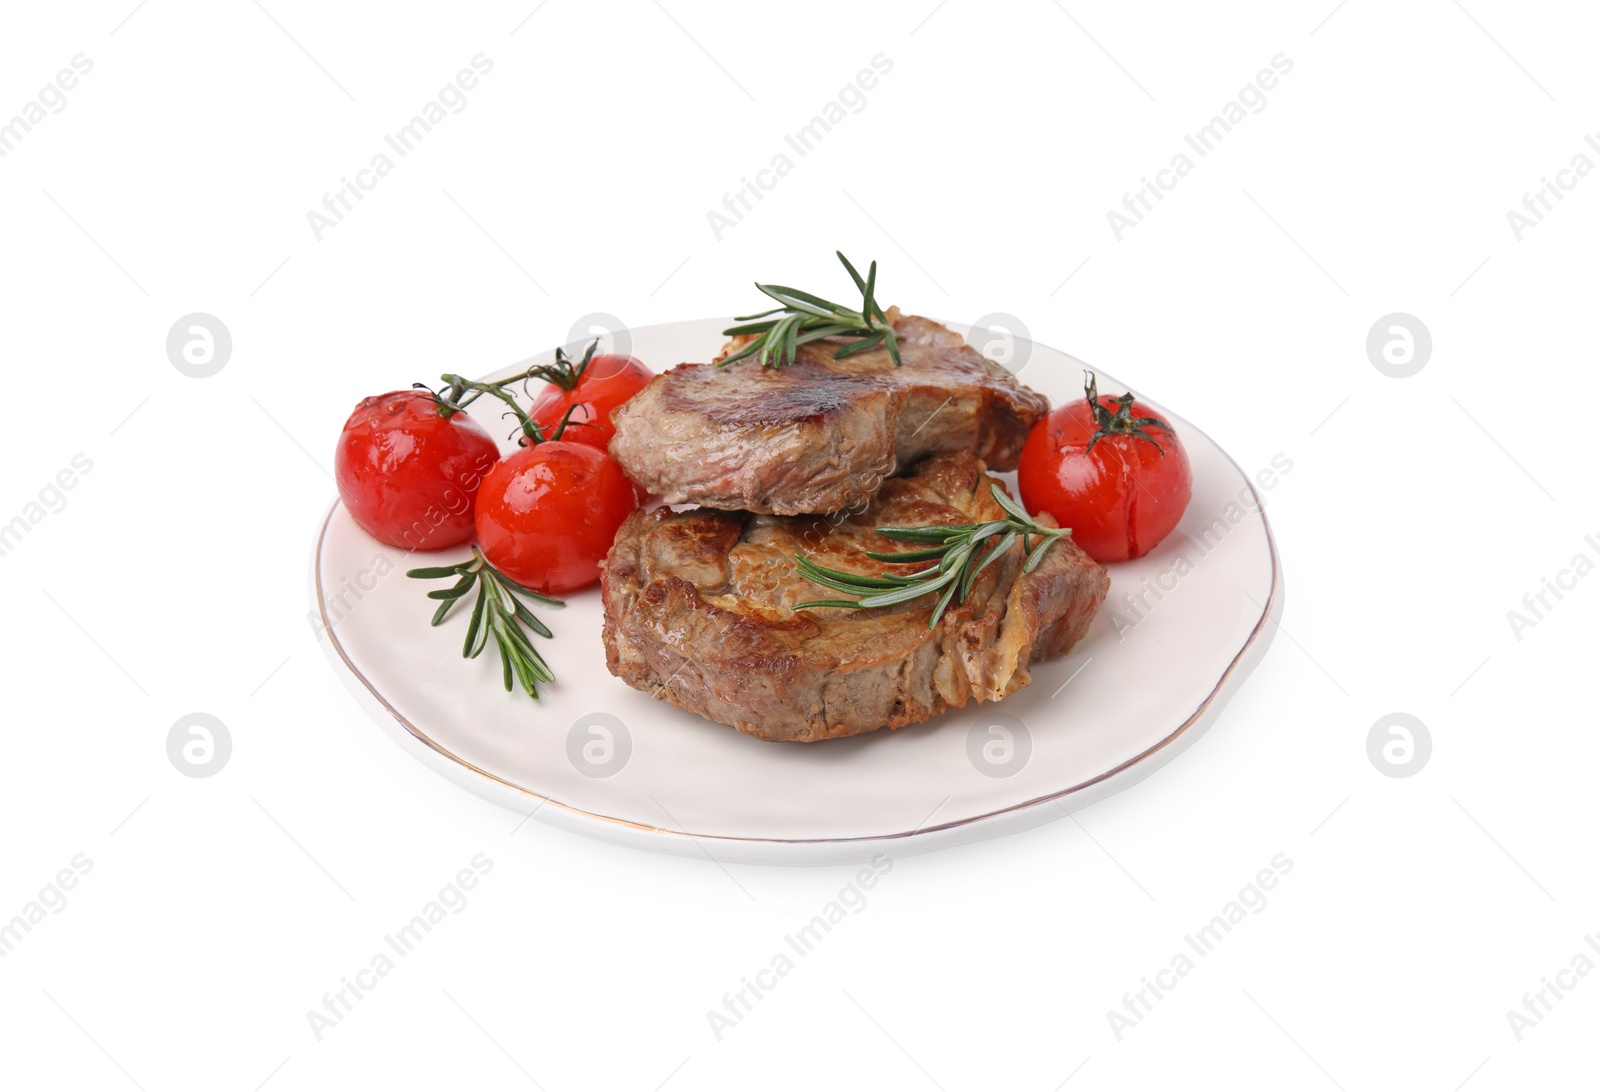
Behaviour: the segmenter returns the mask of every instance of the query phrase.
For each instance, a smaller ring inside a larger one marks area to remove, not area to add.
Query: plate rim
[[[788,838],[726,834],[700,834],[610,816],[558,800],[488,771],[452,752],[403,715],[357,667],[340,641],[328,613],[322,580],[322,559],[329,526],[341,503],[336,496],[318,527],[311,568],[311,591],[327,647],[337,654],[338,665],[413,739],[469,777],[479,779],[482,786],[507,789],[538,802],[535,812],[549,804],[577,819],[605,824],[607,829],[657,835],[702,846],[707,842],[730,846],[771,846],[800,849],[817,847],[887,845],[978,826],[1082,795],[1141,765],[1179,743],[1186,745],[1202,735],[1208,723],[1190,735],[1212,708],[1233,695],[1223,693],[1238,672],[1239,683],[1259,661],[1275,634],[1283,596],[1282,564],[1263,501],[1255,483],[1225,448],[1186,417],[1184,422],[1211,443],[1240,475],[1256,502],[1254,509],[1260,519],[1272,568],[1271,590],[1250,633],[1203,700],[1175,729],[1154,744],[1112,768],[1066,788],[975,815],[891,833],[808,838]],[[692,324],[708,320],[680,320],[660,325]],[[1257,653],[1252,663],[1240,670],[1250,653]],[[496,375],[509,369],[501,368],[487,374]],[[1063,352],[1069,359],[1082,364],[1076,357]]]

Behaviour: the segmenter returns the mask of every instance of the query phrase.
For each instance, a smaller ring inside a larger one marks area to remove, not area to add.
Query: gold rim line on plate
[[[978,815],[902,832],[832,838],[778,838],[694,833],[669,829],[589,811],[541,794],[473,764],[436,742],[397,710],[352,661],[337,636],[327,613],[322,577],[322,552],[328,529],[341,502],[335,499],[318,532],[313,574],[319,615],[327,638],[349,671],[409,734],[442,757],[487,780],[571,814],[638,831],[698,841],[718,841],[738,844],[813,845],[842,845],[906,839],[964,827],[1061,800],[1109,780],[1163,750],[1182,737],[1211,706],[1244,657],[1260,637],[1281,595],[1281,568],[1275,542],[1260,493],[1236,461],[1203,431],[1187,421],[1183,422],[1214,446],[1245,482],[1255,500],[1272,565],[1271,587],[1261,614],[1241,648],[1230,661],[1205,699],[1176,729],[1155,744],[1117,766],[1075,786]]]

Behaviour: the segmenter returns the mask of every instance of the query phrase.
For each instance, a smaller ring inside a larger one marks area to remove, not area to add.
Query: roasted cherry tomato
[[[1072,539],[1099,563],[1127,560],[1147,554],[1175,528],[1191,497],[1192,478],[1187,455],[1169,424],[1131,394],[1100,397],[1092,374],[1085,384],[1085,398],[1057,408],[1034,427],[1026,441],[1019,461],[1018,480],[1023,501],[1031,512],[1049,512],[1059,525],[1072,528]]]
[[[492,565],[516,582],[541,593],[559,595],[597,581],[600,561],[607,555],[619,526],[639,504],[641,493],[609,456],[593,446],[559,439],[526,445],[496,464],[487,477],[476,501],[476,531],[481,549]],[[574,435],[571,423],[562,433],[557,425],[556,435]]]
[[[575,364],[559,349],[555,364],[539,369],[538,374],[550,383],[535,399],[529,416],[548,434],[553,432],[571,407],[578,407],[563,438],[605,451],[615,431],[611,418],[612,411],[638,393],[653,377],[653,373],[638,360],[630,356],[596,354],[596,341],[590,344],[583,358]]]
[[[411,389],[368,398],[359,403],[342,430],[335,456],[335,476],[339,495],[359,527],[385,544],[409,550],[433,550],[457,545],[471,538],[474,527],[474,501],[480,487],[500,455],[494,439],[464,412],[456,411],[445,416],[431,392]]]

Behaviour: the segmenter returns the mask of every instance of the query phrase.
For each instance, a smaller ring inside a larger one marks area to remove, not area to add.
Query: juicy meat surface
[[[835,361],[833,354],[844,341],[828,338],[800,346],[793,365],[768,369],[751,358],[720,368],[715,363],[683,364],[655,377],[647,387],[612,414],[616,430],[609,451],[635,482],[668,503],[775,514],[836,512],[869,502],[885,479],[924,456],[945,451],[970,451],[997,471],[1014,469],[1029,429],[1048,412],[1048,400],[1019,382],[1009,371],[970,348],[961,336],[937,323],[890,309],[888,315],[900,339],[901,368],[881,348]]]
[[[973,700],[996,701],[1030,682],[1030,664],[1066,653],[1084,636],[1109,587],[1108,574],[1066,537],[1053,546],[1033,574],[1021,574],[1024,552],[1018,542],[978,578],[964,603],[950,606],[934,628],[927,626],[936,597],[876,610],[836,608],[790,609],[797,602],[841,597],[795,573],[795,554],[807,554],[823,566],[850,571],[909,573],[926,565],[873,563],[863,550],[903,552],[921,547],[877,536],[877,526],[931,526],[1006,518],[990,494],[984,463],[968,453],[946,453],[927,459],[905,476],[890,479],[867,509],[844,517],[784,517],[703,509],[635,511],[624,523],[601,570],[608,669],[631,686],[681,708],[766,740],[807,742],[911,725]]]

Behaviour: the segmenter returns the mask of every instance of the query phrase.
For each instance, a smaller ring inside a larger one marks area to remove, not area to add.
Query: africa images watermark
[[[1600,537],[1592,534],[1585,537],[1584,543],[1594,554],[1581,550],[1573,556],[1569,564],[1556,572],[1554,578],[1541,577],[1539,590],[1523,595],[1520,610],[1514,609],[1507,612],[1507,620],[1513,634],[1518,642],[1522,641],[1525,630],[1534,628],[1565,598],[1565,594],[1576,590],[1579,581],[1597,569],[1596,557],[1600,557]]]
[[[1554,1011],[1556,1005],[1597,969],[1595,957],[1600,955],[1600,934],[1587,934],[1582,941],[1591,951],[1580,950],[1571,957],[1567,966],[1556,971],[1553,976],[1542,977],[1540,989],[1523,994],[1521,1010],[1509,1008],[1506,1015],[1509,1028],[1517,1042],[1521,1042],[1527,1032],[1536,1027]]]
[[[722,996],[722,1010],[711,1009],[706,1012],[708,1026],[717,1041],[721,1041],[725,1033],[740,1024],[773,989],[798,966],[791,953],[800,958],[808,957],[828,934],[850,916],[861,913],[868,905],[867,892],[893,870],[894,862],[883,854],[878,854],[811,919],[792,934],[784,935],[783,946],[770,959],[767,965],[742,978],[740,988]]]
[[[1595,164],[1587,151],[1580,151],[1572,157],[1568,166],[1555,172],[1553,181],[1549,176],[1541,177],[1541,187],[1523,195],[1522,210],[1512,209],[1506,212],[1506,218],[1516,240],[1521,243],[1526,232],[1542,223],[1547,215],[1595,169]],[[1600,154],[1600,134],[1585,134],[1583,139],[1591,151]]]
[[[367,964],[348,976],[344,976],[338,989],[323,993],[321,1010],[308,1009],[305,1015],[309,1027],[316,1040],[320,1042],[326,1031],[333,1029],[354,1011],[355,1006],[397,967],[396,958],[405,959],[448,915],[461,913],[469,903],[466,892],[473,889],[494,868],[494,862],[482,852],[470,859],[471,868],[462,868],[418,913],[393,933],[384,937],[384,946],[371,956]]]
[[[1260,869],[1252,880],[1209,921],[1193,933],[1183,937],[1184,947],[1173,954],[1167,965],[1150,976],[1141,978],[1140,989],[1123,994],[1121,1010],[1108,1009],[1105,1016],[1117,1042],[1154,1010],[1155,1005],[1196,969],[1198,960],[1211,955],[1226,937],[1251,916],[1261,914],[1269,904],[1266,892],[1273,890],[1294,868],[1294,862],[1283,852],[1272,857],[1268,867]]]
[[[76,453],[70,460],[68,465],[63,467],[37,491],[36,498],[24,504],[19,514],[0,525],[0,557],[8,556],[34,528],[44,521],[47,515],[59,513],[68,506],[69,500],[66,493],[77,486],[82,476],[87,475],[94,467],[92,460],[84,453]]]
[[[1137,590],[1125,591],[1119,600],[1110,604],[1106,616],[1120,642],[1148,618],[1166,597],[1177,590],[1182,580],[1196,570],[1199,564],[1219,548],[1235,528],[1242,524],[1250,513],[1260,510],[1260,501],[1256,491],[1246,486],[1219,512],[1197,530],[1182,534],[1183,545],[1172,562],[1151,576],[1143,577]],[[1271,491],[1295,468],[1292,459],[1280,451],[1254,477],[1256,486],[1262,493]]]
[[[1260,114],[1269,104],[1267,93],[1275,88],[1281,78],[1294,70],[1294,61],[1280,52],[1269,61],[1270,67],[1260,69],[1252,80],[1207,123],[1192,134],[1184,134],[1185,145],[1203,159],[1218,147],[1229,133],[1251,114]],[[1168,166],[1155,172],[1155,178],[1141,177],[1141,186],[1130,193],[1125,193],[1121,210],[1111,209],[1105,214],[1116,241],[1121,242],[1125,232],[1139,225],[1196,165],[1186,150],[1173,156]]]
[[[69,67],[61,68],[49,83],[44,86],[33,99],[26,102],[14,116],[0,124],[0,160],[11,154],[27,134],[53,114],[61,114],[69,104],[68,93],[77,87],[79,80],[93,71],[94,62],[81,52],[71,58]]]
[[[477,87],[479,80],[493,71],[494,61],[481,52],[471,58],[470,67],[463,68],[407,123],[393,133],[384,135],[383,141],[402,160],[418,147],[429,133],[450,115],[462,113],[470,103],[468,93]],[[377,187],[378,183],[394,169],[396,162],[387,151],[380,151],[371,158],[368,166],[355,172],[355,178],[341,177],[341,187],[323,197],[322,210],[308,210],[306,219],[317,241],[321,242],[326,231],[338,226],[360,201]]]
[[[367,595],[375,591],[383,579],[399,568],[384,554],[375,554],[369,562],[353,576],[347,575],[341,577],[337,588],[324,588],[322,593],[327,622],[325,627],[322,617],[315,608],[306,610],[306,621],[314,636],[321,640],[328,636],[331,630],[351,616]]]
[[[409,557],[419,551],[434,548],[430,543],[433,536],[451,515],[459,516],[471,509],[476,493],[488,471],[495,465],[495,459],[486,454],[479,456],[470,467],[451,469],[452,480],[439,498],[439,504],[430,504],[400,536]],[[328,622],[325,628],[317,609],[307,609],[306,618],[309,627],[319,640],[353,613],[357,606],[398,566],[383,554],[374,554],[370,562],[353,576],[341,576],[338,588],[323,588],[323,594]],[[4,533],[0,528],[0,540]]]
[[[811,153],[827,134],[844,122],[849,115],[862,113],[869,103],[868,92],[875,88],[880,78],[893,71],[894,61],[881,52],[871,58],[870,67],[861,69],[808,123],[784,137],[786,146],[802,159]],[[794,169],[796,161],[784,150],[772,156],[768,166],[755,172],[754,179],[742,176],[740,188],[723,196],[722,210],[708,210],[706,218],[716,240],[720,242],[725,231],[738,225],[760,200]]]
[[[76,887],[79,881],[93,869],[94,863],[86,854],[79,853],[70,860],[69,867],[61,868],[48,883],[8,921],[0,925],[0,959],[8,957],[19,943],[47,918],[47,914],[60,914],[68,905],[67,892]]]

